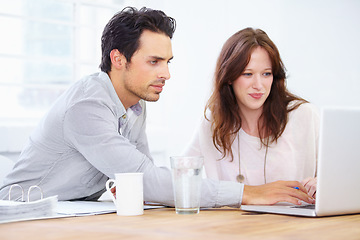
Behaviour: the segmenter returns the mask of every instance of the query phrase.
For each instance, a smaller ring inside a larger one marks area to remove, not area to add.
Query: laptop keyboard
[[[295,208],[310,209],[315,209],[315,204],[309,204],[307,205],[294,206],[291,208]]]

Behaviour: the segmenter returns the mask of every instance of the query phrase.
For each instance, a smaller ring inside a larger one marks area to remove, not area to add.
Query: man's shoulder
[[[72,103],[88,101],[111,102],[111,95],[110,90],[111,84],[110,80],[105,79],[100,73],[96,73],[89,75],[82,78],[73,84],[68,90],[66,94],[66,98]],[[105,82],[109,80],[109,83]]]
[[[79,82],[78,82],[84,92],[85,93],[89,93],[92,95],[95,93],[104,93],[104,89],[105,90],[107,85],[106,83],[107,79],[104,78],[101,73],[96,73],[86,76],[79,80]]]
[[[64,99],[58,103],[63,105],[65,102],[65,107],[68,111],[72,109],[76,106],[81,108],[86,107],[94,109],[97,106],[106,106],[106,109],[112,109],[112,111],[116,111],[115,109],[119,108],[119,99],[117,103],[118,97],[113,93],[111,88],[112,86],[111,82],[107,83],[106,81],[111,81],[105,78],[99,73],[95,73],[90,75],[89,75],[82,78],[73,84],[66,92],[62,98]]]

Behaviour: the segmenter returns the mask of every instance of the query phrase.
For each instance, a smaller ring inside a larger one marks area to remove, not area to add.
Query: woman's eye
[[[273,74],[270,72],[266,72],[265,71],[264,76],[271,76]]]
[[[249,73],[244,73],[241,75],[246,76],[251,76],[253,74]]]

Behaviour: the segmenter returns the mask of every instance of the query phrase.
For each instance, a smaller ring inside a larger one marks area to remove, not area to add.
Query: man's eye
[[[150,61],[150,64],[154,65],[157,64],[158,61],[156,60],[152,60],[154,61]]]

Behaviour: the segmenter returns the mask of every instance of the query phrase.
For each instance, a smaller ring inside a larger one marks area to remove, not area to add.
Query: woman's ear
[[[113,49],[110,53],[110,58],[112,65],[115,69],[120,69],[124,67],[125,67],[126,61],[126,60],[125,56],[116,49]]]

